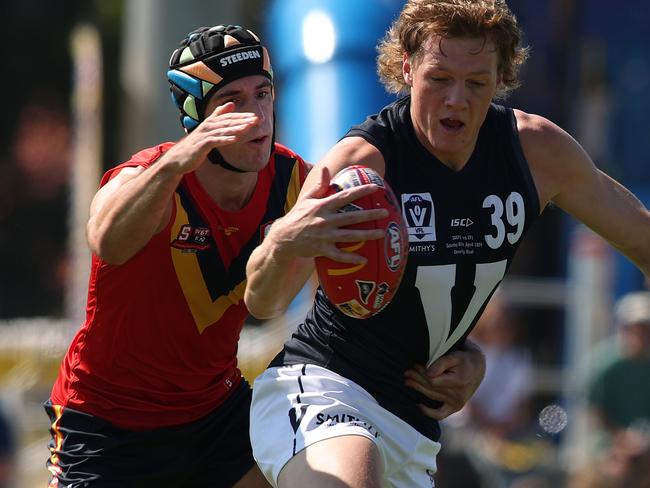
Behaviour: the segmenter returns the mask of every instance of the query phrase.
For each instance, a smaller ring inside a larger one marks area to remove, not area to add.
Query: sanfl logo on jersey
[[[205,227],[192,227],[189,223],[181,226],[176,239],[172,241],[170,245],[175,248],[182,250],[182,252],[191,252],[195,253],[199,251],[203,251],[210,248],[210,229]]]

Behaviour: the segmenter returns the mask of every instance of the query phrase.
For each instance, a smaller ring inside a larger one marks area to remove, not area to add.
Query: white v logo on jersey
[[[417,226],[422,226],[424,222],[424,220],[426,216],[426,211],[423,211],[422,207],[418,206],[414,208],[409,209],[409,213],[411,214],[411,217]]]
[[[474,283],[475,291],[455,329],[451,332],[453,307],[452,298],[452,293],[456,280],[456,264],[429,266],[418,266],[415,286],[419,289],[425,314],[429,336],[429,362],[427,366],[444,354],[461,338],[466,334],[474,319],[490,295],[503,278],[506,270],[507,260],[497,262],[476,264]]]

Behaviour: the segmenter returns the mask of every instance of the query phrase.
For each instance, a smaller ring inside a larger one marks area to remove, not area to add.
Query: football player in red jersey
[[[457,355],[466,345],[466,338],[510,265],[521,240],[544,207],[552,202],[599,233],[646,273],[650,274],[650,213],[629,191],[597,168],[575,139],[544,117],[501,106],[494,101],[518,85],[518,70],[528,53],[520,44],[522,33],[505,0],[408,0],[379,47],[378,71],[388,90],[405,95],[350,130],[311,171],[295,208],[274,224],[267,238],[249,259],[245,300],[253,316],[270,317],[284,310],[298,286],[297,276],[309,276],[315,255],[336,256],[336,222],[331,219],[331,204],[321,197],[331,175],[354,163],[374,168],[390,185],[401,204],[409,238],[409,256],[404,276],[390,304],[372,317],[360,320],[346,316],[318,289],[312,309],[267,370],[254,382],[251,412],[251,440],[256,460],[274,487],[391,487],[433,486],[441,431],[427,419],[427,399],[436,399],[433,383],[407,373],[407,385],[403,373],[416,364],[434,364],[437,360]],[[415,386],[425,397],[415,395],[407,386]]]
[[[243,299],[246,261],[261,239],[260,229],[283,215],[294,203],[309,168],[298,155],[274,141],[274,84],[269,56],[256,34],[240,26],[219,25],[190,32],[171,56],[168,74],[172,94],[187,136],[175,143],[168,142],[136,153],[130,160],[106,172],[93,201],[87,226],[88,243],[93,252],[86,317],[62,362],[59,374],[45,408],[52,422],[49,460],[50,486],[128,487],[258,487],[267,485],[252,457],[248,432],[251,389],[236,366],[237,343],[247,312]],[[333,204],[341,206],[374,190],[366,186],[332,196]],[[375,210],[344,215],[341,224],[352,224],[383,215]],[[377,238],[375,231],[355,231],[347,237],[354,240]]]

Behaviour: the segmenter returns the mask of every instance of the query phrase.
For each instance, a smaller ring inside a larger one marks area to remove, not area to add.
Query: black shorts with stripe
[[[71,488],[136,487],[198,488],[203,487],[230,488],[254,466],[249,437],[249,417],[251,390],[247,382],[243,380],[224,403],[207,416],[192,423],[144,431],[134,431],[118,428],[103,419],[69,408],[56,408],[48,401],[43,405],[53,425],[58,419],[56,430],[51,428],[52,437],[49,443],[50,455],[47,464],[51,477],[50,486]]]

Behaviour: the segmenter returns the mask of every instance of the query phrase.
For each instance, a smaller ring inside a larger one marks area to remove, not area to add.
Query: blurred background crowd
[[[89,259],[83,237],[85,214],[101,173],[144,147],[182,136],[176,109],[170,101],[165,74],[169,55],[187,32],[201,25],[242,24],[260,32],[269,48],[276,78],[276,108],[278,140],[314,162],[352,125],[391,100],[376,80],[374,47],[402,6],[402,0],[182,0],[25,0],[2,3],[2,112],[0,134],[0,488],[45,486],[48,422],[42,408],[70,337],[82,319]],[[643,275],[605,243],[557,209],[549,208],[531,231],[505,280],[473,334],[487,356],[487,377],[469,405],[443,423],[446,450],[441,455],[437,486],[444,488],[650,487],[650,298]],[[614,3],[604,0],[509,0],[533,52],[522,73],[523,85],[504,103],[546,116],[574,134],[602,170],[614,176],[650,206],[650,32],[650,11],[643,0]],[[252,380],[272,357],[303,312],[307,289],[280,321],[247,323],[239,346],[243,374]]]

